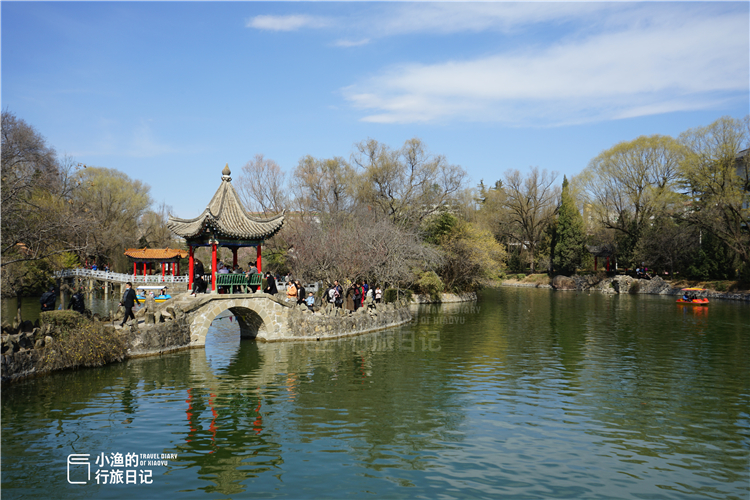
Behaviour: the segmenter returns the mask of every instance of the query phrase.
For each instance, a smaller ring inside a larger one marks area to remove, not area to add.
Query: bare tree
[[[146,246],[153,248],[173,248],[179,244],[175,236],[169,229],[167,225],[167,221],[172,208],[163,202],[154,210],[149,210],[145,211],[138,224],[138,230],[137,234],[139,247]]]
[[[70,180],[71,160],[66,158],[61,168],[54,150],[46,145],[44,138],[32,127],[9,111],[3,111],[2,119],[2,268],[16,263],[35,261],[70,251],[77,251],[86,247],[85,231],[88,226],[88,220],[84,212],[69,200],[73,186]]]
[[[377,216],[370,212],[367,219],[365,214],[339,212],[323,219],[310,217],[297,219],[286,228],[286,239],[292,247],[287,258],[294,274],[309,279],[319,279],[325,281],[367,279],[394,286],[407,286],[415,280],[414,270],[427,267],[432,269],[440,263],[440,257],[438,253],[421,242],[417,234],[396,226],[386,218]]]
[[[319,214],[334,214],[352,209],[354,205],[353,188],[356,174],[346,161],[340,157],[320,160],[308,155],[300,159],[293,176],[292,189],[295,195],[295,200],[301,210],[315,212]]]
[[[681,168],[684,185],[691,198],[691,210],[683,215],[689,222],[712,233],[733,250],[746,266],[750,266],[750,152],[750,117],[740,120],[724,117],[707,126],[690,129],[681,134],[679,139],[688,149]]]
[[[372,139],[357,144],[352,160],[362,171],[358,188],[358,196],[362,202],[376,207],[394,222],[400,224],[417,225],[426,217],[444,208],[462,188],[466,177],[465,171],[460,166],[448,164],[444,156],[429,153],[421,140],[416,137],[407,141],[400,150],[394,150]]]
[[[534,273],[536,252],[542,238],[543,233],[555,216],[561,189],[555,182],[558,174],[533,167],[525,177],[517,170],[508,170],[505,174],[505,182],[503,188],[505,194],[501,202],[505,212],[505,233],[528,250],[530,258],[530,270]]]
[[[271,159],[266,159],[263,154],[257,154],[254,158],[246,163],[238,180],[238,192],[243,202],[251,211],[262,212],[266,214],[280,212],[287,209],[289,204],[288,188],[286,184],[286,174],[282,170],[278,163]]]
[[[621,243],[618,250],[621,260],[633,260],[632,251],[652,217],[661,217],[673,211],[681,200],[675,190],[679,175],[679,166],[687,151],[678,141],[668,136],[654,135],[640,137],[631,141],[624,141],[604,151],[594,158],[577,178],[575,184],[581,186],[591,214],[599,224],[615,230]]]

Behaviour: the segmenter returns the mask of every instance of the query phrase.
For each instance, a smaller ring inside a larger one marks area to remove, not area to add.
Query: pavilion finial
[[[231,172],[227,163],[223,170],[222,171],[222,180],[225,181],[231,181],[231,176],[230,178]]]

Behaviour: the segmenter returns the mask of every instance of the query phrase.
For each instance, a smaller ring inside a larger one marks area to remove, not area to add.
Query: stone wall
[[[324,340],[352,336],[400,325],[411,321],[412,315],[407,302],[402,300],[392,303],[370,304],[360,308],[354,314],[343,308],[336,308],[326,303],[314,313],[303,305],[296,306],[288,312],[288,336],[269,340]]]
[[[158,355],[190,347],[190,334],[186,315],[182,313],[181,318],[152,324],[142,324],[138,326],[134,323],[128,324],[121,332],[126,338],[128,348],[127,353],[128,358]]]
[[[34,345],[33,336],[26,332],[16,334],[3,334],[2,339],[1,380],[4,383],[37,374],[42,374],[51,371],[50,369],[45,369],[44,357],[45,351],[42,345],[38,348]]]

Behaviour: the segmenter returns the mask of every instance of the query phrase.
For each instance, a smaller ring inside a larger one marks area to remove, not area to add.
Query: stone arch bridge
[[[220,314],[228,310],[234,314],[240,327],[241,337],[268,341],[281,340],[290,336],[288,329],[289,315],[296,303],[287,302],[281,298],[263,293],[258,292],[247,294],[210,294],[194,296],[184,295],[163,304],[178,307],[186,313],[190,331],[190,347],[204,346],[209,327],[215,318]]]
[[[241,337],[270,342],[296,340],[319,340],[345,337],[393,327],[411,321],[412,316],[407,303],[403,300],[396,303],[365,305],[354,313],[325,304],[314,314],[304,305],[299,306],[294,302],[287,302],[286,297],[258,292],[242,294],[209,294],[194,296],[185,293],[163,303],[150,305],[137,313],[136,318],[146,316],[147,328],[141,331],[146,332],[152,323],[161,323],[165,315],[179,321],[183,334],[179,347],[205,347],[206,337],[213,320],[220,314],[228,310],[235,316],[240,327]]]

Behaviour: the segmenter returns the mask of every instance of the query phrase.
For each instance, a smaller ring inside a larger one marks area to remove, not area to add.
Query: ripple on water
[[[178,458],[155,473],[155,485],[128,489],[128,495],[207,498],[248,496],[348,498],[355,495],[395,498],[747,498],[750,422],[748,308],[720,308],[703,319],[676,313],[673,302],[657,297],[589,297],[535,290],[490,291],[476,307],[443,312],[438,308],[427,309],[422,319],[399,329],[329,343],[267,344],[240,341],[236,323],[226,318],[213,323],[206,348],[38,379],[2,389],[2,493],[9,498],[79,498],[81,490],[68,489],[64,476],[66,455],[74,452],[121,451],[178,453]],[[117,498],[123,490],[86,489],[92,497]],[[53,472],[51,479],[34,473],[40,465]]]

